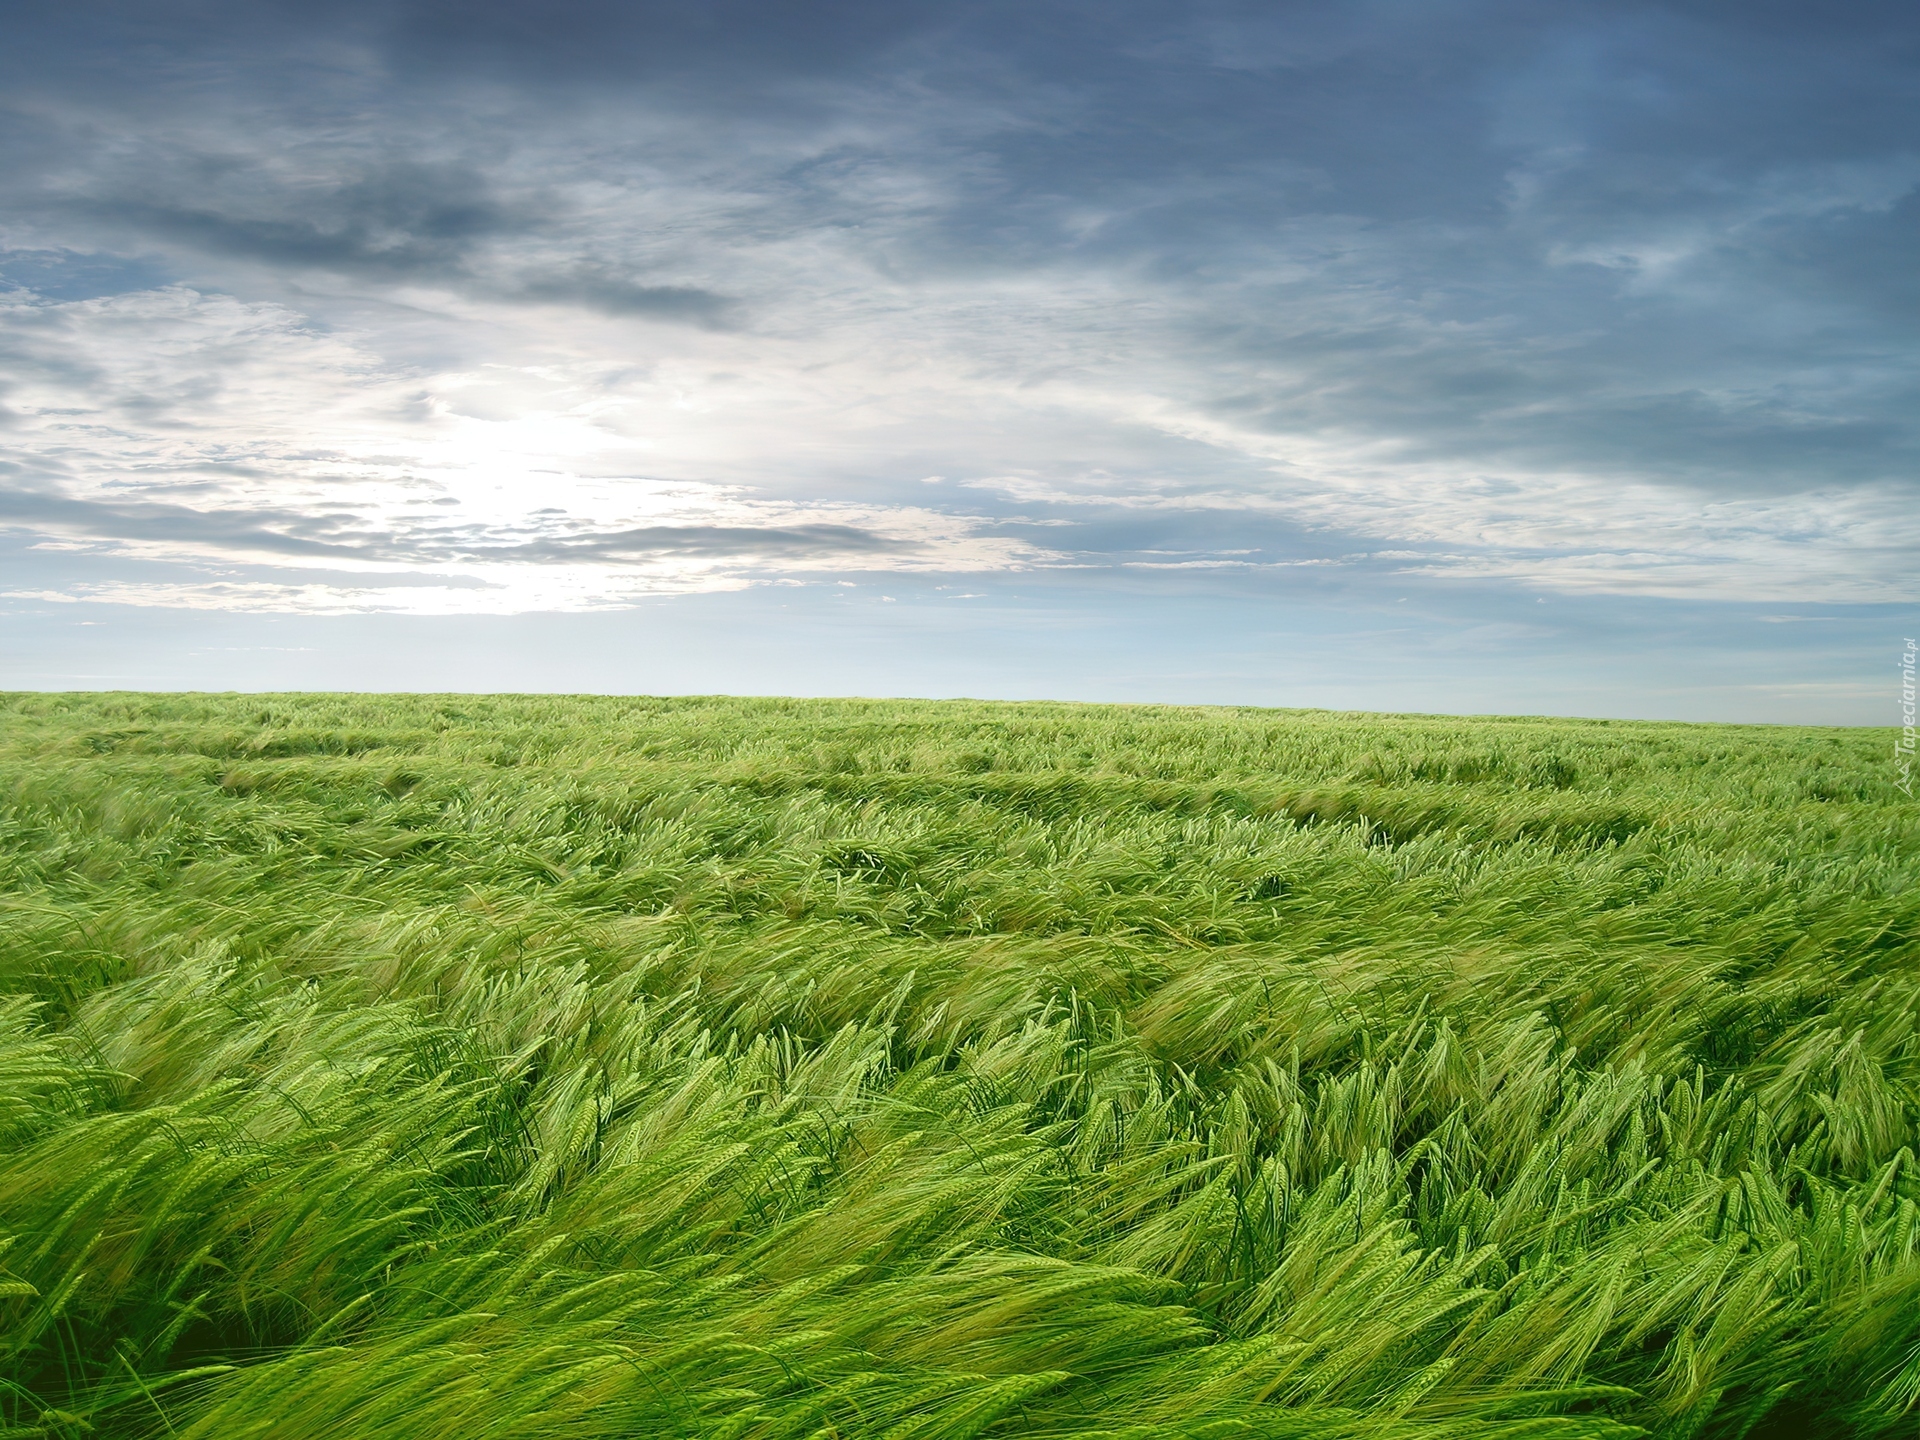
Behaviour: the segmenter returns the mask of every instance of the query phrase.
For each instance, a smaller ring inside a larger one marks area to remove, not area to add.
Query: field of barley
[[[1894,788],[1887,732],[1069,705],[685,699],[11,694],[0,715],[0,1435],[282,1440],[639,1437],[956,1440],[966,1437],[1840,1437],[1920,1434],[1920,807]]]

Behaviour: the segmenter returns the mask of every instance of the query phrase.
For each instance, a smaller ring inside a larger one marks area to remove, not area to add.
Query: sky
[[[1361,0],[1265,3],[472,0],[0,3],[0,685],[17,689],[361,689],[968,696],[1852,724],[1898,724],[1899,656],[1920,609],[1920,6]]]

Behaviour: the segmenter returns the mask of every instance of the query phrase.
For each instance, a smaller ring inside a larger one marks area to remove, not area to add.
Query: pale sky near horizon
[[[1900,648],[1920,616],[1920,9],[1908,4],[1122,3],[234,3],[6,4],[0,86],[0,688],[537,690],[997,696],[1896,724]]]

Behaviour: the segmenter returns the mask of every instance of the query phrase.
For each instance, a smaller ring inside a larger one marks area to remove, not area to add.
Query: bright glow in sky
[[[1920,537],[1920,20],[1910,6],[1406,4],[678,4],[166,4],[9,6],[0,144],[0,683],[18,686],[526,688],[984,694],[1889,723],[1894,653],[1912,627]]]

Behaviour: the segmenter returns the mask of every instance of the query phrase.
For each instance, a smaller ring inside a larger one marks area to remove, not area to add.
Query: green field
[[[1888,732],[1013,704],[688,699],[13,695],[0,713],[0,1435],[206,1437],[1209,1437],[1911,1436],[1920,1433],[1920,807],[1894,788]]]

